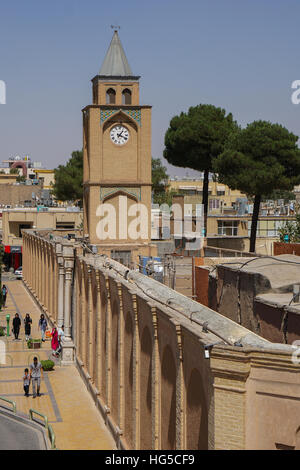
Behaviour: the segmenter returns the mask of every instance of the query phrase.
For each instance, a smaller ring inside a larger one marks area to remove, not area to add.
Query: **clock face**
[[[110,136],[113,143],[120,146],[125,144],[129,139],[129,132],[127,128],[122,125],[116,125],[111,129],[110,134]]]

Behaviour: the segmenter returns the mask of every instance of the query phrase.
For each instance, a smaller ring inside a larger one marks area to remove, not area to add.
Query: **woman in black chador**
[[[18,338],[21,324],[21,319],[20,321],[19,315],[20,314],[16,313],[14,318],[13,321],[13,332],[16,340],[20,339]]]
[[[27,342],[30,338],[31,332],[31,328],[32,320],[29,314],[27,313],[24,320],[25,328],[25,338]]]

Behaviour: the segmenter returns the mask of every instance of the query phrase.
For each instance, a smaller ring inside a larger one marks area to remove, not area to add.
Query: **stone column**
[[[64,286],[64,331],[65,335],[64,340],[62,346],[62,364],[65,365],[71,364],[74,362],[75,356],[74,358],[75,346],[72,338],[71,327],[72,323],[71,314],[71,303],[72,285],[72,281],[74,265],[74,257],[73,246],[63,245],[62,250],[64,261],[64,269],[65,273]]]
[[[95,360],[93,352],[94,344],[94,336],[95,332],[94,325],[94,311],[92,291],[92,267],[88,264],[88,303],[87,307],[88,323],[88,346],[87,350],[88,362],[88,372],[91,378],[92,382],[94,381],[94,360]]]
[[[22,261],[23,271],[23,279],[28,282],[27,273],[27,252],[28,248],[26,234],[23,234],[23,251],[22,255],[23,259]]]
[[[49,309],[49,247],[48,243],[44,243],[45,259],[45,270],[44,268],[45,273],[44,292],[44,302],[45,308],[48,314],[52,314],[51,313]]]
[[[65,274],[64,267],[64,260],[62,254],[62,245],[57,243],[56,248],[56,252],[58,267],[58,283],[57,304],[57,308],[58,312],[57,321],[58,327],[61,327],[64,323],[64,278]]]
[[[246,382],[250,372],[250,362],[246,352],[238,351],[228,347],[226,350],[214,346],[210,354],[210,359],[211,371],[213,375],[213,389],[211,392],[214,397],[214,404],[209,408],[208,424],[208,445],[209,449],[220,450],[244,450],[246,447]]]
[[[72,275],[72,271],[73,273],[72,267],[66,266],[65,267],[65,288],[64,309],[64,320],[65,338],[71,339],[71,311],[70,313],[71,307],[71,293]]]
[[[120,435],[122,435],[124,431],[125,425],[125,412],[124,407],[125,409],[124,382],[124,318],[123,307],[122,286],[120,282],[118,282],[117,287],[119,302],[119,316],[118,321],[119,331],[118,346],[119,380],[119,423],[118,423],[120,430]]]
[[[53,247],[53,253],[54,273],[54,284],[53,289],[54,287],[53,302],[53,307],[55,315],[55,320],[57,324],[58,320],[58,287],[59,277],[58,264],[56,252],[56,244],[54,244]]]
[[[97,307],[96,330],[96,347],[95,370],[95,383],[96,387],[100,392],[101,388],[102,372],[101,355],[101,342],[102,324],[101,324],[103,312],[102,313],[101,294],[101,287],[100,274],[98,269],[96,272],[97,296]]]
[[[33,289],[34,277],[34,265],[35,259],[34,257],[35,255],[33,241],[32,237],[30,235],[30,248],[31,246],[30,253],[31,271],[31,276],[30,283],[31,289]]]
[[[45,266],[44,253],[43,246],[43,242],[44,241],[40,240],[40,283],[40,293],[39,297],[41,305],[44,306],[44,282]]]
[[[42,257],[41,242],[39,238],[38,240],[38,276],[37,281],[38,287],[38,291],[37,293],[39,302],[42,303],[42,298],[41,300],[42,294],[41,296],[42,292],[42,262],[43,264]]]
[[[53,320],[55,321],[55,315],[53,306],[54,294],[54,287],[55,279],[54,270],[53,257],[52,248],[52,244],[49,244],[49,256],[48,277],[48,288],[49,292],[48,297],[48,309]]]

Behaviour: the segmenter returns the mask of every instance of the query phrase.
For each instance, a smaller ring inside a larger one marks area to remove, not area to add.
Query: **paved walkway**
[[[20,337],[22,341],[15,341],[11,335],[6,341],[6,366],[0,365],[0,395],[17,402],[17,411],[27,414],[30,407],[48,416],[49,421],[52,425],[56,436],[56,444],[59,449],[68,450],[78,449],[97,450],[115,449],[115,444],[83,383],[75,366],[61,367],[56,365],[54,371],[44,373],[44,379],[41,386],[41,397],[33,398],[31,389],[29,398],[24,396],[22,380],[24,369],[32,362],[34,355],[38,356],[42,360],[51,357],[51,345],[49,340],[45,342],[40,350],[28,350],[25,340],[24,327],[22,322]],[[5,326],[5,317],[8,312],[11,316],[11,322],[16,311],[23,319],[26,313],[30,313],[33,322],[32,333],[32,338],[39,338],[38,321],[40,314],[39,310],[25,289],[21,281],[4,281],[9,291],[5,308],[0,314],[0,325]]]

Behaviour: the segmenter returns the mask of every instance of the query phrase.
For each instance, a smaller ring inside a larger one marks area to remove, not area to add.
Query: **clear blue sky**
[[[91,102],[91,78],[97,74],[112,37],[111,24],[121,24],[120,37],[133,72],[141,76],[141,104],[153,104],[153,157],[162,157],[164,135],[171,117],[190,106],[202,103],[211,103],[232,112],[236,120],[243,125],[256,119],[264,119],[280,123],[300,136],[300,106],[291,104],[291,82],[300,78],[299,37],[300,2],[296,0],[116,0],[110,2],[99,0],[55,0],[49,1],[15,0],[0,3],[0,80],[5,80],[7,87],[7,105],[0,105],[0,160],[16,155],[29,155],[49,168],[66,162],[72,150],[82,147],[81,109]],[[171,174],[185,174],[185,170],[169,168]]]

